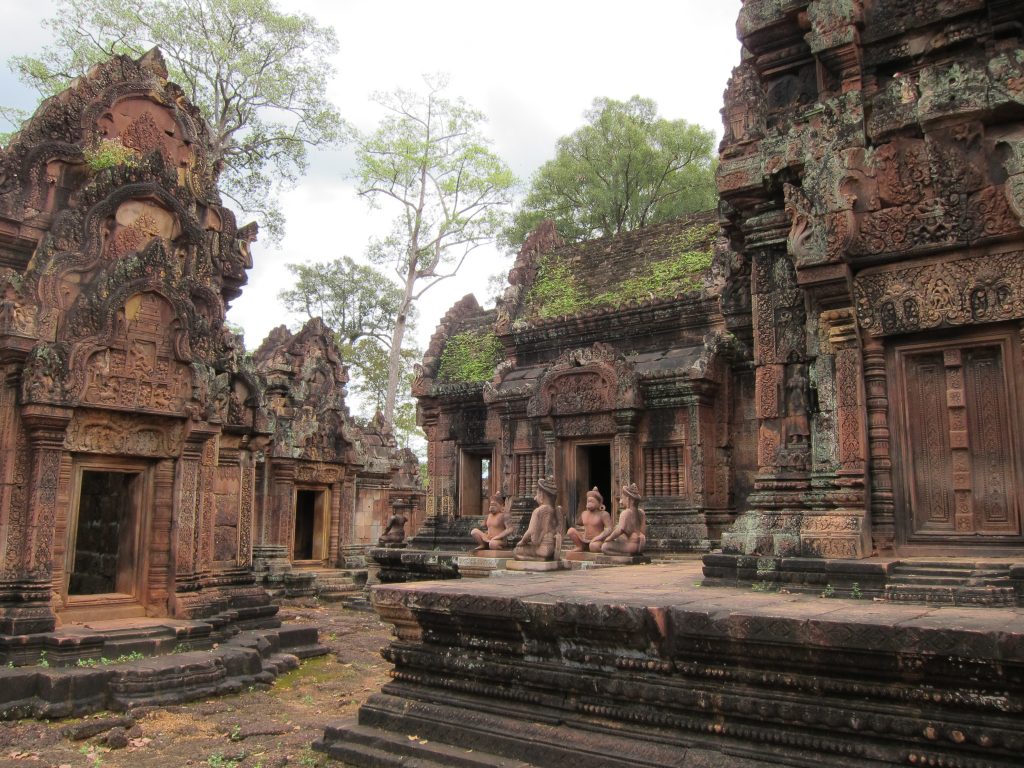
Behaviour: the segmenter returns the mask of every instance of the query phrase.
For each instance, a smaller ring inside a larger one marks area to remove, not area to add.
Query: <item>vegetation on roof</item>
[[[712,264],[711,244],[718,228],[716,221],[705,225],[692,227],[672,236],[670,256],[644,262],[640,268],[630,271],[617,280],[613,276],[606,289],[595,295],[589,295],[578,273],[582,269],[595,269],[601,266],[587,263],[573,263],[572,253],[564,251],[542,255],[539,259],[536,279],[528,291],[523,314],[524,319],[541,319],[572,315],[590,309],[619,307],[634,301],[643,302],[667,298],[699,289],[702,277]]]
[[[86,148],[83,152],[85,161],[89,168],[95,172],[122,165],[136,165],[139,159],[139,153],[134,149],[126,146],[118,139],[101,139],[94,147]]]
[[[482,382],[491,378],[502,357],[502,346],[492,328],[465,331],[455,334],[447,339],[440,360],[436,380],[442,383],[467,382]]]

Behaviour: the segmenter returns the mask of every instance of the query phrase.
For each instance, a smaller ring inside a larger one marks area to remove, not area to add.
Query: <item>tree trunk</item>
[[[402,300],[397,313],[389,357],[388,382],[385,401],[384,418],[388,425],[392,425],[401,370],[401,355],[408,314],[414,301],[412,297],[416,279],[416,265],[414,261],[408,272]]]

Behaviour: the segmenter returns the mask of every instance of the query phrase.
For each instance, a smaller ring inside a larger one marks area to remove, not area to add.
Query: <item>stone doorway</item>
[[[293,548],[292,557],[293,561],[322,561],[326,559],[327,547],[328,517],[327,492],[322,489],[300,489],[296,491]]]
[[[574,497],[570,499],[569,518],[574,520],[585,499],[585,493],[596,485],[603,496],[605,507],[611,512],[617,500],[612,498],[611,475],[611,446],[608,442],[594,444],[578,444],[575,448],[575,482],[573,487]]]
[[[1018,332],[1011,330],[956,336],[940,341],[909,341],[893,345],[890,359],[894,376],[893,420],[894,432],[894,475],[896,498],[898,543],[907,545],[938,544],[949,545],[1011,543],[1021,542],[1021,451],[1014,441],[1020,427],[1020,346]]]
[[[142,462],[122,462],[97,459],[78,462],[75,474],[75,496],[68,528],[69,537],[65,569],[66,607],[87,608],[91,605],[140,604],[145,595],[145,569],[149,507],[151,502],[149,466]]]
[[[492,491],[492,454],[489,450],[485,452],[469,451],[461,451],[460,472],[459,515],[465,518],[474,518],[486,515],[490,495]]]

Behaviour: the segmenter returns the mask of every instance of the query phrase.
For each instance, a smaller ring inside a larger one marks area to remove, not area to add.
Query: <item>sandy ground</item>
[[[305,661],[300,668],[278,678],[273,686],[254,687],[239,695],[198,701],[144,713],[132,722],[119,713],[101,712],[86,717],[48,722],[29,720],[0,723],[0,768],[174,768],[184,766],[215,768],[280,768],[285,766],[342,768],[342,764],[310,750],[310,743],[321,736],[326,722],[354,714],[360,704],[387,680],[388,666],[378,653],[389,640],[391,627],[381,623],[373,613],[342,610],[340,604],[290,600],[281,608],[281,620],[316,624],[320,629],[320,642],[331,649],[329,655]],[[85,732],[102,728],[104,732],[84,738]]]

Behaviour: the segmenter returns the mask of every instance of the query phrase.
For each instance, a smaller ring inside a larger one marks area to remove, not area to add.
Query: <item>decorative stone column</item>
[[[175,587],[171,608],[173,616],[181,618],[196,618],[208,615],[209,608],[200,592],[202,588],[202,561],[201,542],[204,535],[204,508],[206,496],[204,458],[208,442],[217,434],[217,430],[205,424],[192,422],[186,437],[175,473],[175,493],[173,531],[175,559],[174,583]]]
[[[11,509],[7,512],[20,518],[22,535],[20,549],[12,551],[14,570],[0,585],[0,632],[7,634],[23,634],[51,631],[55,625],[55,614],[52,606],[53,538],[57,515],[58,487],[65,432],[72,415],[71,409],[41,404],[31,404],[24,407],[21,415],[29,446],[27,481],[28,490],[23,510]]]
[[[890,440],[888,384],[886,371],[884,346],[879,338],[868,337],[864,346],[864,368],[871,474],[871,499],[872,533],[874,545],[879,551],[892,550],[895,544],[895,513]]]

